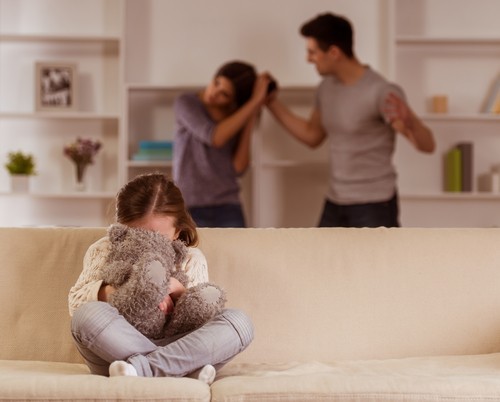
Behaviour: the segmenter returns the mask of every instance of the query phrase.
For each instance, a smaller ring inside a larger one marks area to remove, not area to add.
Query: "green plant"
[[[5,165],[10,174],[16,175],[17,174],[32,175],[36,175],[35,168],[35,161],[33,155],[24,153],[20,151],[8,153],[8,161]]]

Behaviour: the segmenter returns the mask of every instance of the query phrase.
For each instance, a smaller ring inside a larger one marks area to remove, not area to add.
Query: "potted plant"
[[[30,177],[31,176],[36,174],[35,167],[35,161],[33,155],[18,151],[8,153],[7,157],[8,161],[5,166],[11,176],[11,188],[13,192],[25,192],[29,191]]]

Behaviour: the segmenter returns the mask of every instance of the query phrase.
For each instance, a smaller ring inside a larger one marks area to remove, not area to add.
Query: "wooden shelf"
[[[58,193],[52,192],[48,193],[38,192],[28,192],[24,193],[18,192],[14,192],[0,191],[0,196],[13,197],[43,198],[46,199],[80,199],[97,200],[101,200],[114,199],[116,195],[116,192],[83,192],[64,192]]]
[[[104,113],[84,112],[0,112],[0,118],[5,119],[51,119],[58,120],[62,119],[83,120],[119,120],[120,116],[117,114]]]
[[[28,34],[14,33],[2,33],[0,36],[0,41],[21,42],[77,42],[96,43],[119,44],[120,40],[119,35],[62,35],[40,34],[32,33]]]
[[[165,85],[161,84],[139,83],[130,83],[126,85],[127,90],[132,92],[135,91],[149,91],[153,92],[158,91],[158,92],[165,91],[169,91],[173,92],[180,91],[182,92],[187,91],[196,91],[204,87],[201,85],[188,85],[184,86],[180,85]]]
[[[458,121],[468,121],[475,122],[479,121],[484,122],[500,122],[500,114],[475,113],[467,114],[447,114],[427,113],[419,116],[424,120],[429,121],[443,121],[447,122]]]
[[[403,200],[430,201],[493,201],[498,202],[500,199],[500,193],[484,192],[446,192],[441,192],[415,193],[402,193],[398,196]]]
[[[438,46],[447,45],[479,45],[483,44],[490,45],[500,45],[500,37],[437,37],[413,36],[405,36],[398,36],[395,40],[397,45],[411,45],[415,44],[420,45],[440,45]]]
[[[148,168],[149,167],[171,167],[172,165],[172,161],[166,161],[162,160],[154,161],[141,161],[129,160],[127,163],[128,167]]]
[[[328,166],[328,161],[311,161],[289,160],[275,160],[271,161],[260,162],[260,166],[264,168],[301,168],[299,167],[306,168],[324,168]]]

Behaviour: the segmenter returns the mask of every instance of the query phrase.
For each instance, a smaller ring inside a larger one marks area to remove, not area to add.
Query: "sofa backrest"
[[[73,362],[82,362],[70,336],[70,319],[68,311],[68,293],[70,288],[76,281],[82,269],[83,256],[89,245],[106,233],[104,228],[0,228],[0,359],[13,360],[31,360]]]
[[[242,309],[250,315],[255,325],[255,341],[234,362],[330,361],[349,359],[391,358],[421,355],[476,354],[500,351],[500,229],[323,229],[200,229],[200,247],[207,257],[211,280],[223,286],[228,294],[228,306]],[[105,234],[105,228],[0,228],[0,359],[13,359],[76,362],[82,361],[71,340],[67,302],[68,291],[81,273],[83,256],[89,245]]]
[[[255,339],[248,349],[238,357],[237,362],[331,361],[349,359],[396,358],[423,355],[476,354],[500,352],[500,229],[425,229],[421,228],[333,229],[206,229],[201,231],[201,247],[208,259],[210,279],[226,287],[230,306],[244,309],[253,319],[255,326]]]

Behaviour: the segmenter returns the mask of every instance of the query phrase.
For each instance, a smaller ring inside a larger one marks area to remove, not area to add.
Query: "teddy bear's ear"
[[[108,232],[108,236],[111,242],[114,243],[121,242],[124,238],[128,232],[129,228],[128,226],[121,224],[113,224],[109,227]]]

